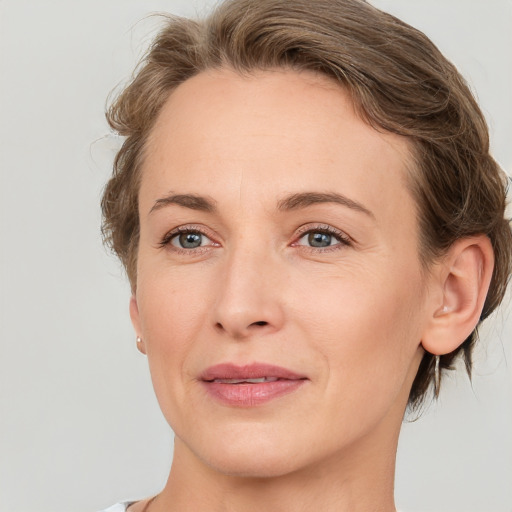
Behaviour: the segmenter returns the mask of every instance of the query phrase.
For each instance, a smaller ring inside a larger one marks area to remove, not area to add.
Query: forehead
[[[314,73],[288,70],[257,71],[245,76],[228,69],[204,72],[186,81],[173,91],[159,115],[147,144],[141,188],[141,199],[150,201],[168,190],[209,195],[221,202],[225,199],[232,205],[235,197],[241,208],[252,202],[256,205],[279,194],[317,190],[338,192],[378,209],[390,216],[403,215],[393,209],[389,199],[405,199],[404,207],[413,207],[406,185],[407,169],[411,160],[408,140],[393,134],[378,132],[359,117],[346,90],[329,78]]]

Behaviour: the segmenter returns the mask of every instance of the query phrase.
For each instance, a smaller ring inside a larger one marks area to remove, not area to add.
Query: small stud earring
[[[137,336],[136,341],[137,343],[141,343],[142,341],[141,337],[139,336]]]

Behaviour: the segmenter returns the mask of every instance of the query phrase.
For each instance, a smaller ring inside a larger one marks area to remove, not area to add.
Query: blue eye
[[[339,243],[331,234],[320,232],[311,232],[302,238],[307,238],[309,245],[313,247],[327,247],[333,245],[333,242]]]
[[[303,234],[298,241],[297,245],[321,249],[341,245],[348,245],[351,243],[341,234],[332,232],[327,229],[312,229]]]
[[[210,244],[211,240],[203,234],[199,232],[195,231],[186,231],[188,232],[183,232],[173,235],[170,240],[170,244],[176,247],[183,249],[194,249]]]

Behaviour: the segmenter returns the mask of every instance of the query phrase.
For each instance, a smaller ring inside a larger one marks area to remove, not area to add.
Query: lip
[[[308,380],[306,376],[297,373],[285,368],[269,364],[257,363],[241,366],[230,363],[224,363],[207,368],[201,375],[199,379],[210,396],[226,405],[237,407],[252,407],[263,404],[299,389]],[[267,378],[272,380],[257,383],[243,382],[245,379],[260,379]],[[242,381],[237,383],[222,381],[232,381],[235,380]]]

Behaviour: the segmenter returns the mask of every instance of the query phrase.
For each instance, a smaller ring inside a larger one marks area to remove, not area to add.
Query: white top
[[[132,504],[136,502],[132,501],[127,501],[125,502],[121,502],[101,511],[99,512],[126,512],[127,507]]]

